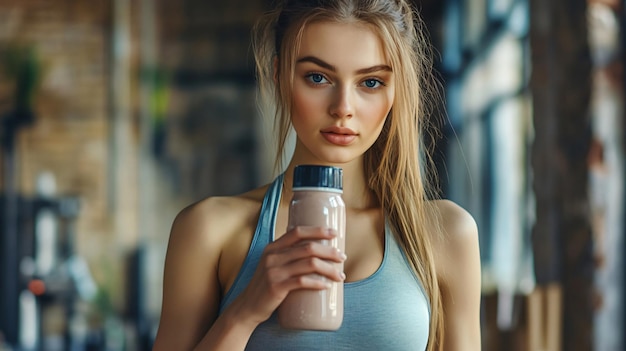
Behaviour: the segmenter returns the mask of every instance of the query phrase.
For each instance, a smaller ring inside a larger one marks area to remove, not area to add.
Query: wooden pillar
[[[535,271],[540,290],[553,291],[554,284],[560,285],[562,296],[562,320],[554,323],[562,323],[562,350],[592,350],[593,313],[591,301],[593,278],[592,241],[587,184],[587,157],[590,141],[589,109],[591,85],[591,64],[587,37],[586,0],[530,0],[531,20],[530,40],[532,56],[532,85],[535,138],[532,150],[533,188],[536,198],[536,223],[533,229],[533,245],[535,256]],[[547,339],[551,340],[555,337],[548,334]]]
[[[552,283],[538,288],[528,296],[527,301],[528,346],[527,351],[558,351],[562,350],[561,330],[562,328],[562,289],[560,284],[556,283]]]

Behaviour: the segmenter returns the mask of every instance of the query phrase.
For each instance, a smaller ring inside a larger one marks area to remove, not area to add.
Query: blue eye
[[[322,84],[326,82],[326,78],[321,74],[317,73],[311,73],[306,76],[307,79],[314,84]]]
[[[378,88],[382,85],[384,85],[380,80],[376,79],[368,79],[363,82],[363,83],[367,88],[371,88],[373,89]]]

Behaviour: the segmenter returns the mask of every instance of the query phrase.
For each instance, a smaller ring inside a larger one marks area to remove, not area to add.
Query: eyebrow
[[[312,56],[306,56],[297,60],[296,63],[301,63],[308,62],[313,63],[321,67],[329,70],[333,72],[337,71],[336,67],[316,57]],[[366,74],[381,71],[387,71],[392,72],[392,68],[388,65],[380,64],[382,65],[377,65],[370,67],[360,69],[355,72],[358,74]]]

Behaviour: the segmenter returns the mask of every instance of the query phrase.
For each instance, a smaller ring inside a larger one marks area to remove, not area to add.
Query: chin
[[[362,154],[354,154],[353,152],[337,151],[335,150],[334,152],[332,151],[317,155],[320,162],[337,165],[347,164],[352,162],[358,159],[364,155]]]

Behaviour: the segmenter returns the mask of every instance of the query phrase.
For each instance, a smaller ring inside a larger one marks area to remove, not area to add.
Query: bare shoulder
[[[168,247],[168,255],[174,256],[177,251],[186,257],[180,262],[187,262],[186,265],[198,266],[205,270],[210,267],[216,274],[216,285],[225,291],[232,283],[248,250],[257,223],[260,210],[267,186],[265,186],[240,195],[223,197],[210,197],[191,205],[180,212],[174,221]]]
[[[474,261],[479,258],[479,253],[478,230],[475,220],[469,212],[454,202],[449,200],[436,200],[434,204],[439,213],[439,225],[441,230],[435,230],[434,233],[440,233],[432,239],[438,275],[443,278],[449,277],[455,272],[462,271],[470,261]]]
[[[436,272],[442,296],[445,330],[444,349],[449,350],[480,350],[481,340],[480,327],[481,270],[478,234],[478,229],[475,221],[468,211],[451,201],[445,200],[440,200],[435,203],[440,215],[439,222],[440,231],[432,231],[441,233],[432,240]]]
[[[465,209],[454,202],[449,200],[436,200],[435,205],[439,211],[441,223],[445,238],[449,240],[469,240],[468,236],[473,237],[478,234],[478,229],[476,226],[476,222],[470,213]]]
[[[220,197],[208,197],[185,208],[177,215],[174,221],[170,237],[170,242],[180,239],[189,244],[193,243],[202,247],[220,247],[220,243],[227,242],[232,234],[238,232],[241,226],[249,222],[257,213],[266,187],[262,187],[241,195]]]
[[[247,228],[253,225],[265,191],[263,187],[241,195],[225,197],[210,197],[189,206],[179,213],[173,222],[167,249],[163,282],[163,296],[161,317],[154,350],[183,350],[192,349],[200,340],[217,317],[221,288],[219,270],[224,251],[239,238],[249,236]]]
[[[469,212],[454,202],[449,200],[436,200],[435,205],[440,215],[441,228],[443,229],[443,237],[444,241],[451,245],[463,244],[463,242],[477,240],[478,230],[475,220]]]

